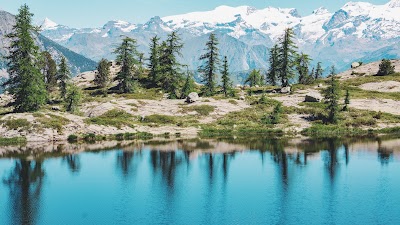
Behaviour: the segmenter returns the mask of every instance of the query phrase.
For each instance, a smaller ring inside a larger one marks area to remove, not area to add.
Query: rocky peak
[[[317,9],[312,12],[313,14],[317,15],[321,15],[329,13],[329,12],[325,7],[321,7]]]

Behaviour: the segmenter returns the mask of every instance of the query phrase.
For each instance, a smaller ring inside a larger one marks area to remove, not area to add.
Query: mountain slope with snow
[[[343,71],[351,62],[361,59],[367,59],[371,61],[379,60],[379,57],[400,57],[400,52],[390,48],[399,42],[400,30],[400,0],[393,0],[380,6],[364,2],[349,2],[336,12],[330,12],[322,7],[315,10],[309,15],[301,16],[296,9],[286,9],[269,7],[262,9],[246,6],[235,7],[221,6],[209,11],[201,12],[196,12],[160,18],[155,17],[145,24],[134,24],[122,21],[110,21],[101,28],[76,29],[56,24],[48,19],[44,21],[43,35],[74,51],[96,60],[103,58],[113,59],[112,49],[121,41],[121,35],[132,37],[138,40],[139,49],[147,54],[150,37],[157,35],[163,39],[173,30],[177,30],[181,35],[185,45],[181,61],[189,65],[192,69],[196,69],[199,63],[198,58],[201,53],[208,35],[212,32],[217,33],[221,41],[220,51],[221,55],[227,55],[231,65],[231,70],[235,72],[243,71],[255,68],[267,69],[267,49],[273,45],[281,36],[286,28],[290,27],[294,29],[299,50],[311,55],[315,62],[320,61],[327,67],[333,64]],[[374,52],[379,52],[379,56],[369,55]]]

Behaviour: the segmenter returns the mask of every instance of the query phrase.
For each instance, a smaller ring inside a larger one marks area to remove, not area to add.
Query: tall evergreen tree
[[[206,53],[200,56],[199,60],[200,60],[204,61],[203,65],[200,66],[198,70],[202,75],[203,78],[202,81],[204,83],[203,90],[204,95],[209,96],[213,96],[216,92],[216,85],[217,73],[217,69],[220,63],[219,56],[218,41],[216,35],[213,33],[211,33],[208,41],[206,44],[206,48],[204,49]]]
[[[181,51],[183,46],[181,39],[176,31],[173,31],[170,35],[169,33],[167,40],[161,44],[161,51],[162,51],[160,59],[160,85],[168,94],[169,92],[169,97],[173,99],[178,97],[178,93],[177,93],[180,89],[181,84],[183,79],[181,70],[181,66],[178,61],[177,57],[182,57]]]
[[[35,44],[32,34],[38,29],[32,25],[32,20],[33,14],[29,12],[29,8],[26,4],[21,6],[17,15],[16,16],[16,22],[11,33],[5,36],[12,42],[9,48],[9,54],[6,58],[8,61],[7,66],[10,77],[4,84],[8,92],[14,96],[14,100],[15,110],[19,112],[33,111],[37,110],[46,103],[47,95],[45,81],[45,79],[39,68],[39,48]]]
[[[227,97],[230,95],[232,95],[233,88],[232,85],[233,85],[231,79],[230,80],[229,70],[229,66],[227,58],[227,56],[224,56],[223,64],[221,72],[222,86],[222,92],[223,92],[225,97]]]
[[[326,108],[328,112],[328,115],[327,122],[332,123],[337,123],[338,117],[339,107],[338,103],[339,97],[339,84],[335,77],[336,75],[335,67],[333,65],[331,68],[330,77],[330,81],[329,86],[325,91],[325,98]]]
[[[309,67],[310,59],[309,55],[302,53],[301,53],[297,56],[296,61],[296,68],[298,75],[299,80],[297,81],[301,84],[308,84],[312,82],[312,78],[309,75]]]
[[[101,59],[97,67],[97,69],[94,80],[95,86],[96,84],[99,88],[104,89],[106,88],[110,80],[110,66],[109,61],[103,58],[104,59]]]
[[[59,83],[60,94],[61,98],[65,99],[67,90],[67,84],[71,77],[71,73],[69,68],[65,57],[63,55],[61,58],[59,67],[57,75],[57,79]]]
[[[293,78],[294,78],[295,74],[294,69],[297,52],[296,53],[297,47],[293,41],[294,37],[294,33],[292,28],[287,28],[283,37],[281,40],[280,46],[279,57],[279,76],[281,80],[281,83],[283,87],[289,86],[289,80]]]
[[[134,91],[137,78],[138,78],[137,73],[139,69],[139,52],[137,51],[136,40],[128,37],[122,39],[122,44],[114,50],[114,54],[117,54],[116,61],[121,65],[121,69],[118,73],[116,79],[119,83],[119,89],[124,93],[130,93]],[[135,76],[136,73],[136,78]]]
[[[322,63],[320,62],[318,62],[317,65],[314,75],[314,79],[316,80],[322,78],[323,71],[322,67]]]
[[[66,96],[65,101],[65,108],[67,112],[75,113],[79,112],[79,105],[81,101],[82,94],[80,88],[73,84],[68,84]]]
[[[190,72],[188,68],[187,69],[187,75],[186,80],[182,89],[181,98],[186,98],[189,94],[195,90],[195,82],[193,78],[193,74]]]
[[[55,61],[53,59],[50,53],[46,51],[45,51],[41,53],[41,66],[42,74],[44,75],[46,87],[47,91],[50,92],[54,91],[57,86],[57,65]]]
[[[150,54],[148,68],[150,70],[149,72],[149,76],[153,87],[158,85],[160,69],[160,47],[159,40],[161,39],[156,36],[155,36],[151,39],[150,50]]]
[[[276,86],[277,84],[277,80],[279,76],[279,48],[277,44],[275,44],[273,48],[271,48],[269,52],[270,54],[269,58],[269,62],[270,66],[266,76],[267,80],[267,83],[272,84],[270,85]]]

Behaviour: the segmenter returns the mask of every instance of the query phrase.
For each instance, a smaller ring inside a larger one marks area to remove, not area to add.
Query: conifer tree
[[[59,83],[60,95],[62,99],[65,99],[67,90],[67,85],[71,77],[71,73],[69,68],[67,64],[66,58],[63,55],[61,58],[59,67],[57,75],[57,79]]]
[[[390,60],[382,59],[382,61],[379,65],[379,69],[377,73],[378,76],[383,76],[395,73],[395,66],[392,66],[392,64]]]
[[[119,84],[119,88],[121,92],[126,93],[130,93],[134,91],[136,83],[137,77],[138,79],[137,73],[139,69],[139,52],[137,51],[136,40],[128,37],[124,37],[121,45],[115,49],[114,54],[117,54],[116,60],[121,66],[121,70],[117,74],[116,80],[118,80]]]
[[[53,59],[50,53],[46,51],[45,51],[41,53],[41,62],[40,66],[45,79],[46,88],[48,92],[53,92],[57,86],[57,65],[55,61]]]
[[[233,88],[232,86],[232,82],[230,78],[229,71],[229,66],[227,58],[227,56],[224,56],[223,64],[221,72],[222,76],[221,75],[222,83],[222,92],[223,92],[225,97],[227,97],[230,95],[232,95]]]
[[[279,52],[279,76],[281,80],[282,87],[290,86],[289,85],[289,80],[293,78],[294,78],[295,74],[294,70],[296,55],[297,55],[296,50],[297,48],[293,40],[294,38],[294,33],[292,28],[287,28],[283,37],[281,40]]]
[[[193,78],[193,74],[190,72],[188,68],[187,69],[187,76],[184,85],[182,89],[181,98],[186,98],[189,94],[195,90],[195,82]]]
[[[267,74],[267,83],[272,84],[270,85],[276,86],[277,84],[277,80],[279,76],[279,48],[277,44],[275,44],[273,48],[270,49],[269,54],[270,52],[269,61],[270,66]]]
[[[176,31],[173,31],[170,35],[169,33],[167,40],[161,44],[161,51],[162,51],[160,59],[160,86],[169,94],[169,98],[174,99],[178,97],[177,91],[179,91],[181,86],[180,86],[183,79],[181,70],[181,66],[178,61],[177,57],[182,57],[181,51],[183,46],[181,39]]]
[[[254,69],[249,75],[245,81],[245,84],[249,84],[250,87],[253,87],[257,85],[263,85],[263,79],[261,74],[259,70]]]
[[[338,118],[339,104],[338,106],[339,94],[339,84],[335,76],[336,75],[335,68],[333,65],[331,68],[330,77],[330,81],[329,86],[325,91],[325,98],[326,108],[328,112],[328,115],[327,122],[332,123],[337,123]]]
[[[316,80],[322,78],[323,71],[321,62],[318,62],[317,65],[314,75],[314,79]]]
[[[75,113],[79,112],[79,105],[81,101],[82,94],[80,88],[73,84],[68,84],[66,96],[65,101],[65,108],[67,112]]]
[[[345,105],[343,109],[343,111],[348,111],[348,106],[350,103],[350,94],[348,89],[347,88],[344,102]]]
[[[94,83],[100,88],[104,90],[107,86],[110,80],[110,65],[109,61],[103,58],[104,59],[101,59],[97,67],[97,70],[95,74]]]
[[[21,6],[18,13],[15,18],[16,21],[12,32],[5,36],[11,40],[11,44],[9,47],[9,54],[6,58],[8,62],[7,64],[7,68],[9,75],[9,79],[3,84],[8,92],[14,96],[15,111],[21,112],[34,111],[40,109],[40,107],[46,103],[47,97],[45,79],[39,68],[40,64],[39,49],[35,44],[32,34],[38,29],[32,25],[32,20],[33,14],[29,12],[29,8],[26,4]]]
[[[296,61],[296,68],[298,75],[299,81],[298,79],[299,84],[308,84],[312,82],[312,78],[309,75],[309,67],[310,59],[308,55],[303,53],[301,53],[297,56]]]
[[[204,84],[203,92],[205,96],[211,96],[215,94],[216,92],[216,82],[217,76],[216,72],[220,62],[219,57],[218,41],[216,35],[213,33],[211,33],[208,41],[206,44],[206,48],[204,49],[206,53],[200,56],[199,60],[200,60],[204,61],[203,65],[200,66],[198,70],[202,75],[203,78],[202,81]]]
[[[161,39],[156,36],[155,36],[151,39],[150,50],[150,54],[148,68],[150,70],[149,73],[149,77],[152,84],[152,86],[158,86],[160,69],[160,47],[159,40]]]

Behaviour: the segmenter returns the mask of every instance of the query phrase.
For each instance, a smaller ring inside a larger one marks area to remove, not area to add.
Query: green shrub
[[[78,136],[76,135],[71,134],[73,135],[69,135],[67,139],[68,142],[73,143],[78,141]]]
[[[107,126],[111,126],[115,127],[120,128],[123,126],[128,126],[133,128],[134,126],[134,120],[132,115],[124,111],[125,110],[112,109],[101,115],[97,117],[86,119],[85,122],[100,125]]]
[[[379,69],[377,73],[378,76],[385,76],[390,74],[394,74],[395,73],[394,69],[395,69],[394,65],[393,67],[390,60],[382,59],[382,61],[379,66]]]
[[[175,124],[177,122],[175,117],[166,115],[153,114],[153,115],[146,116],[143,121],[143,122],[147,123],[164,124]]]

